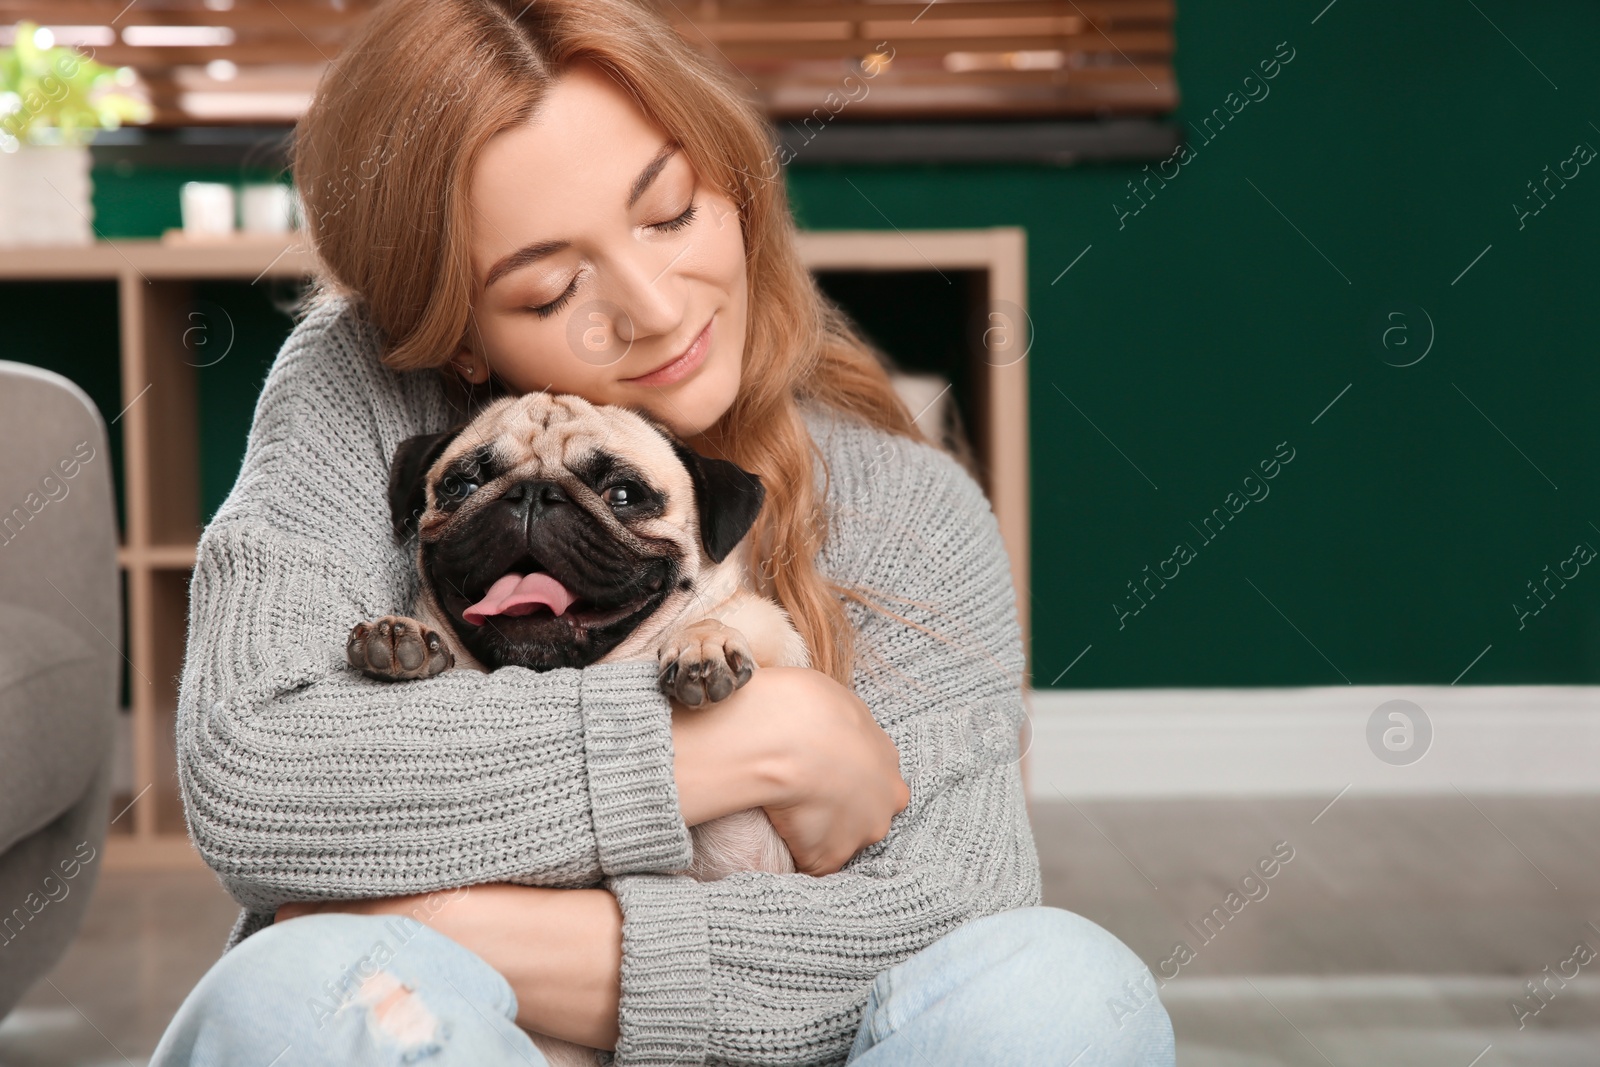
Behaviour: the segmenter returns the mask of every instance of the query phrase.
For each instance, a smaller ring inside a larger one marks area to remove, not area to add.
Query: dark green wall
[[[48,368],[74,381],[89,395],[107,424],[120,531],[125,523],[121,410],[119,354],[118,297],[115,281],[66,283],[48,282],[7,282],[0,285],[0,321],[5,324],[5,342],[0,348],[0,358]]]
[[[236,184],[268,182],[280,179],[280,172],[267,168],[242,169],[160,168],[140,168],[125,160],[97,165],[92,175],[94,185],[95,227],[98,235],[105,238],[131,238],[158,237],[167,230],[181,227],[179,189],[185,181],[223,182]]]
[[[204,344],[196,343],[191,361],[198,365],[197,374],[201,464],[200,475],[202,517],[206,522],[227,496],[237,476],[257,397],[281,345],[292,326],[291,307],[300,287],[283,281],[262,280],[254,285],[243,282],[209,282],[195,287],[195,305],[191,315],[195,339],[204,336]]]
[[[1530,201],[1526,183],[1554,170],[1581,141],[1600,148],[1592,43],[1600,39],[1600,8],[1570,0],[1389,5],[1374,0],[1180,3],[1178,80],[1185,98],[1178,119],[1198,126],[1213,111],[1262,94],[1257,64],[1280,54],[1293,56],[1264,87],[1269,92],[1190,138],[1193,154],[1139,212],[1126,183],[1155,171],[1142,166],[893,168],[807,166],[803,152],[788,175],[801,224],[813,229],[1019,225],[1029,232],[1035,685],[1073,687],[1451,683],[1482,653],[1461,684],[1600,682],[1600,578],[1582,566],[1548,608],[1520,620],[1514,605],[1539,603],[1525,584],[1557,569],[1580,541],[1600,548],[1600,483],[1590,458],[1600,418],[1594,242],[1600,234],[1600,168],[1587,166],[1520,225],[1512,204]],[[240,288],[201,294],[240,323],[241,347],[202,376],[208,515],[231,483],[262,374],[285,324],[269,298]],[[154,234],[176,222],[176,181],[203,174],[97,173],[97,212],[102,230],[115,235]],[[1209,544],[1190,525],[1245,498],[1247,477],[1285,441],[1294,454]],[[891,350],[926,326],[926,301],[864,313]],[[1127,584],[1161,567],[1185,541],[1194,554],[1140,611]]]
[[[1588,165],[1522,226],[1511,206],[1583,141],[1600,148],[1600,99],[1593,72],[1600,8],[1571,0],[1532,5],[1340,0],[1311,24],[1328,0],[1288,3],[1180,3],[1178,73],[1186,122],[1209,116],[1284,41],[1294,58],[1213,137],[1190,133],[1195,154],[1137,216],[1118,218],[1141,167],[796,169],[790,178],[802,223],[815,228],[1025,226],[1030,248],[1034,684],[1078,687],[1450,683],[1488,647],[1461,684],[1600,682],[1600,574],[1584,566],[1540,614],[1520,620],[1512,604],[1537,605],[1525,583],[1561,566],[1581,540],[1600,549],[1600,482],[1592,460],[1600,418],[1595,249],[1600,230],[1600,163]],[[1295,456],[1208,545],[1193,531],[1283,441]],[[1195,554],[1137,615],[1127,583],[1158,569],[1183,540]],[[1404,369],[1426,344],[1427,313],[1438,335],[1426,358]]]

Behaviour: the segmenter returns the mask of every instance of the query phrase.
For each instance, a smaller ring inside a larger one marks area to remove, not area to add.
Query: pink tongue
[[[524,616],[530,614],[539,605],[547,606],[556,616],[562,615],[575,599],[564,586],[547,573],[540,572],[524,576],[509,572],[494,583],[481,601],[464,610],[463,619],[473,625],[482,625],[488,616]]]

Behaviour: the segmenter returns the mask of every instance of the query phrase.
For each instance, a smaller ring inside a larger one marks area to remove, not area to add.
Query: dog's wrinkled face
[[[700,457],[658,422],[631,409],[592,405],[575,396],[534,393],[498,401],[469,423],[446,432],[407,439],[394,456],[388,492],[396,534],[403,538],[416,529],[423,590],[466,648],[487,668],[514,665],[540,670],[596,663],[673,597],[692,596],[701,570],[724,559],[753,524],[764,494],[759,478],[729,462]]]

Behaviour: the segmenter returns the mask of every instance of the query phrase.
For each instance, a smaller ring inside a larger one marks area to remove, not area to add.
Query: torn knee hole
[[[438,1019],[412,987],[406,985],[388,971],[380,971],[362,983],[356,999],[369,1009],[378,1029],[401,1044],[412,1045],[433,1041],[438,1029]]]

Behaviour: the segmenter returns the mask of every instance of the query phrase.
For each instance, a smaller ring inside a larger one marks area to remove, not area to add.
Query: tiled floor
[[[1180,1067],[1411,1067],[1600,1066],[1600,959],[1555,994],[1520,1030],[1510,1004],[1527,996],[1522,982],[1570,957],[1580,940],[1600,953],[1600,798],[1345,797],[1324,810],[1328,798],[1185,802],[1066,803],[1037,807],[1032,818],[1046,874],[1046,902],[1076,910],[1118,933],[1160,976],[1175,975],[1160,992],[1176,1026]],[[1245,874],[1281,841],[1295,851],[1271,879],[1240,886]],[[1200,924],[1233,890],[1236,915]],[[1173,949],[1181,940],[1193,953],[1186,965]]]
[[[1600,959],[1567,984],[1520,1031],[1509,1003],[1527,995],[1522,982],[1570,957],[1580,940],[1600,951],[1600,798],[1377,798],[1346,795],[1326,809],[1326,798],[1048,804],[1034,808],[1033,823],[1046,875],[1046,902],[1080,912],[1116,932],[1160,974],[1172,976],[1161,991],[1178,1033],[1180,1067],[1508,1067],[1592,1067],[1600,1063]],[[79,940],[58,968],[0,1027],[0,1063],[12,1067],[142,1064],[186,991],[217,956],[236,911],[208,874],[104,876]],[[1271,879],[1243,880],[1274,848],[1285,857]]]

